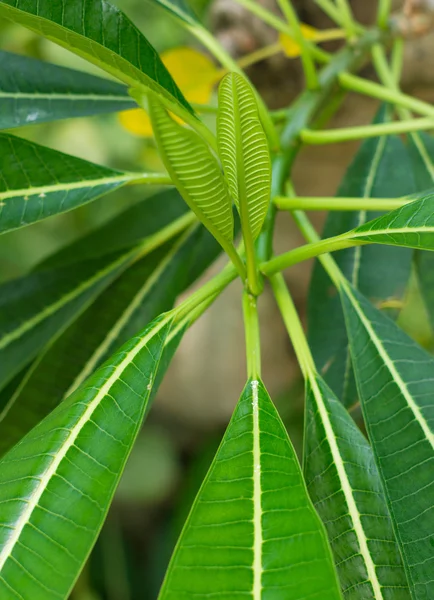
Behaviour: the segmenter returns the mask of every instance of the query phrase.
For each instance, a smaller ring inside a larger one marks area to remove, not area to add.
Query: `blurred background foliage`
[[[73,600],[155,600],[172,551],[192,502],[219,444],[226,420],[236,402],[245,373],[243,359],[234,366],[238,374],[234,381],[224,370],[220,376],[221,384],[215,392],[221,395],[227,377],[228,387],[222,402],[225,408],[190,422],[187,409],[178,413],[158,409],[152,411],[133,451],[102,534],[72,595]],[[130,170],[160,170],[162,166],[151,139],[133,135],[123,128],[117,115],[110,114],[86,119],[74,119],[23,128],[13,133],[55,149],[115,168]],[[63,245],[80,236],[153,191],[137,186],[129,186],[73,211],[0,237],[0,280],[4,281],[24,274],[42,259]],[[275,380],[273,397],[297,450],[301,450],[303,415],[303,386],[292,352],[274,309],[265,309],[265,347],[267,334],[273,337],[274,352],[280,354],[277,363],[272,352],[264,351],[266,378]],[[50,62],[101,75],[96,68],[70,53],[25,29],[2,21],[0,25],[0,49],[38,58]],[[117,5],[127,13],[161,53],[178,46],[194,44],[183,28],[161,11],[142,0],[117,0]],[[332,169],[325,162],[326,182],[322,181],[317,149],[303,157],[296,178],[302,188],[306,178],[309,182],[300,192],[309,195],[333,193],[356,147],[350,153],[346,145],[337,160],[331,153]],[[418,290],[417,281],[413,277],[400,319],[401,325],[426,347],[432,348],[432,334]],[[292,285],[302,312],[310,270],[294,269]],[[347,123],[360,120],[360,111],[351,106],[342,112]],[[194,0],[192,4],[198,14],[206,18],[208,0]],[[238,338],[235,351],[243,354],[242,324],[232,334]],[[205,361],[212,361],[215,339],[206,341]],[[204,336],[221,335],[220,312],[218,325],[205,330]],[[223,318],[230,328],[234,317],[241,323],[239,306],[234,314]],[[314,162],[318,169],[318,185],[312,181],[311,168]],[[283,228],[284,250],[288,247],[288,219]],[[365,103],[363,116],[372,114],[376,107]],[[216,311],[229,312],[220,302]],[[279,343],[274,342],[276,329],[280,332]],[[295,236],[290,240],[293,245],[301,242]],[[169,384],[164,393],[168,395],[174,386]],[[207,393],[205,388],[196,392],[199,396]],[[267,71],[267,64],[254,69]],[[221,302],[234,307],[227,298]],[[191,358],[191,342],[186,351]],[[226,358],[227,342],[222,355]],[[199,369],[195,362],[190,368]]]

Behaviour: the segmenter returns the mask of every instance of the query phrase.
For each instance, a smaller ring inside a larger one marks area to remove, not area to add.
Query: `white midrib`
[[[110,330],[102,342],[94,352],[75,379],[64,395],[65,398],[75,391],[93,371],[106,353],[112,344],[118,337],[120,333],[151,288],[155,284],[180,248],[191,234],[190,228],[185,234],[160,263],[135,296],[126,309]]]
[[[388,369],[419,424],[432,447],[434,450],[434,435],[424,417],[420,408],[416,403],[408,390],[407,386],[395,366],[395,365],[387,353],[381,341],[378,337],[359,305],[351,290],[347,285],[343,285],[344,292],[350,300],[362,323],[368,333],[384,363]]]
[[[373,229],[372,231],[356,232],[351,235],[351,239],[355,238],[372,237],[383,235],[391,235],[396,233],[400,234],[413,233],[434,233],[434,226],[420,226],[418,227],[389,228],[387,229]],[[359,249],[362,246],[358,246]]]
[[[355,501],[352,488],[347,476],[342,458],[337,444],[335,435],[326,409],[323,403],[322,396],[314,373],[309,373],[309,378],[324,428],[327,439],[345,498],[350,516],[353,524],[361,554],[367,570],[368,577],[373,589],[375,600],[384,600],[381,583],[378,580],[374,564],[368,546],[367,539],[361,521],[360,514]]]
[[[83,180],[67,183],[61,183],[53,185],[39,186],[14,190],[9,190],[5,192],[0,192],[0,201],[22,196],[25,198],[36,195],[45,195],[58,192],[69,191],[85,188],[90,188],[104,185],[119,184],[125,183],[130,181],[141,180],[147,177],[152,181],[153,174],[127,173],[116,175],[111,177],[107,177],[89,180]]]
[[[251,380],[252,398],[253,430],[253,482],[254,486],[253,493],[253,508],[254,512],[253,517],[254,532],[253,563],[253,600],[261,600],[262,594],[262,574],[263,570],[262,561],[262,546],[263,542],[262,533],[262,514],[261,491],[261,462],[260,439],[259,412],[259,396],[258,392],[259,384],[257,380]]]
[[[19,92],[1,91],[0,89],[0,98],[25,99],[40,100],[38,99],[57,100],[80,101],[87,101],[110,102],[114,101],[119,102],[124,102],[130,104],[133,102],[131,97],[127,96],[89,94],[63,93],[27,93]]]
[[[13,550],[20,537],[25,526],[29,521],[34,510],[37,506],[49,482],[56,472],[59,466],[69,450],[74,444],[83,427],[87,424],[100,403],[109,392],[112,386],[120,377],[125,369],[148,342],[155,335],[169,322],[172,316],[168,314],[143,339],[129,352],[100,389],[93,400],[89,404],[82,416],[70,433],[68,437],[58,451],[53,461],[42,476],[36,489],[33,493],[31,497],[26,499],[27,503],[21,515],[15,524],[13,532],[0,552],[0,572]],[[149,396],[150,392],[145,385],[146,395]]]

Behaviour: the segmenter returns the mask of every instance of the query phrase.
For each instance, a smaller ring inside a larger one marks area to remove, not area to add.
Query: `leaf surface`
[[[160,313],[171,308],[178,295],[196,279],[220,252],[220,247],[203,227],[194,226],[182,236],[165,244],[130,267],[96,299],[88,309],[59,337],[55,339],[30,370],[26,378],[0,414],[0,456],[16,443],[63,399],[75,390],[110,355]],[[159,374],[166,370],[169,360]]]
[[[137,179],[137,174],[120,172],[56,151],[8,134],[0,134],[0,159],[2,167],[0,178],[0,233],[2,233],[28,225],[57,214],[74,209]]]
[[[71,51],[104,70],[131,87],[142,88],[145,93],[149,88],[164,97],[176,110],[176,105],[181,106],[188,111],[192,110],[159,57],[158,53],[132,22],[117,8],[105,0],[60,0],[55,3],[51,0],[0,0],[0,16],[22,25]]]
[[[357,393],[353,375],[347,337],[341,303],[334,287],[320,263],[316,260],[308,298],[308,337],[317,368],[336,395],[347,407],[357,402]],[[415,191],[411,173],[411,164],[407,150],[400,139],[392,136],[373,139],[364,142],[349,168],[338,193],[341,197],[400,197]],[[378,306],[389,299],[402,301],[408,280],[411,266],[411,251],[385,246],[359,246],[334,254],[336,261],[348,280]],[[329,213],[322,238],[342,234],[382,214],[373,211],[339,211]],[[383,112],[377,116],[377,122],[386,120]]]
[[[184,0],[149,0],[151,4],[155,4],[165,9],[169,12],[185,22],[190,25],[195,26],[200,25],[197,17],[189,4]]]
[[[240,213],[243,231],[248,228],[253,241],[257,238],[260,232],[267,212],[271,190],[271,164],[267,139],[259,117],[257,102],[253,90],[245,78],[237,73],[228,73],[223,80],[219,89],[219,106],[217,120],[217,138],[220,157],[231,194]]]
[[[11,597],[55,599],[67,597],[99,533],[124,466],[143,419],[171,322],[167,315],[155,320],[108,361],[78,390],[48,416],[0,461],[0,500],[2,507],[0,530],[0,596],[7,598]]]
[[[75,117],[80,117],[126,110],[137,105],[129,95],[126,87],[117,83],[74,70],[8,52],[0,51],[0,129],[10,129],[26,125]]]
[[[250,598],[255,599],[339,599],[340,594],[330,551],[323,527],[309,499],[297,459],[285,429],[261,381],[248,381],[213,462],[196,499],[171,561],[159,598],[165,600],[192,598],[204,599],[213,596],[235,600]]]
[[[400,553],[395,537],[380,477],[376,467],[371,447],[344,407],[320,376],[314,375],[307,385],[304,472],[309,494],[326,527],[333,552],[344,598],[349,599],[361,598],[379,600],[410,600],[410,594]]]
[[[412,596],[416,600],[429,598],[434,594],[432,541],[434,537],[434,414],[433,409],[434,359],[405,334],[394,322],[380,312],[352,287],[345,285],[341,290],[354,368],[365,421],[376,460],[386,493],[388,503],[407,573]]]
[[[159,150],[165,165],[175,185],[186,202],[205,226],[224,247],[232,246],[234,227],[231,199],[219,165],[208,146],[196,132],[174,122],[160,102],[154,98],[149,98],[150,113]]]

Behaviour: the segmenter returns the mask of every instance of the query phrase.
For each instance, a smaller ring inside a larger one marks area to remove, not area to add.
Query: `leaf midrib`
[[[253,482],[254,486],[253,495],[253,507],[254,513],[253,517],[254,531],[253,562],[253,600],[261,600],[262,596],[262,574],[263,570],[262,559],[262,547],[263,543],[262,528],[261,475],[260,425],[259,422],[259,380],[251,380],[252,400],[253,436]]]
[[[75,92],[55,93],[42,93],[36,92],[32,93],[14,92],[7,92],[0,90],[0,99],[4,98],[40,100],[38,99],[56,100],[83,101],[114,102],[124,102],[130,104],[134,102],[132,98],[126,95],[118,95],[79,93]]]

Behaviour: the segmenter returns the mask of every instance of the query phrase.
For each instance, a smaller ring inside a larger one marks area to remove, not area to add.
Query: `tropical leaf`
[[[0,178],[0,233],[19,228],[60,213],[66,212],[91,201],[128,183],[143,178],[143,183],[164,183],[166,177],[155,174],[124,173],[100,166],[7,134],[0,134],[0,159],[2,166]]]
[[[75,390],[109,356],[122,344],[159,314],[171,308],[178,295],[195,280],[210,264],[220,252],[220,247],[204,228],[196,225],[175,240],[170,241],[133,265],[100,295],[92,304],[61,336],[54,340],[29,371],[24,381],[10,397],[9,401],[0,413],[0,456],[16,443],[63,399]],[[160,368],[160,376],[164,373],[179,341],[180,336],[172,349],[163,352],[164,369]]]
[[[228,73],[222,81],[219,90],[219,107],[217,119],[217,138],[220,157],[231,194],[239,211],[245,239],[255,240],[260,232],[267,212],[271,190],[271,164],[267,139],[259,117],[258,108],[254,92],[245,78],[237,73]]]
[[[304,472],[309,494],[326,527],[333,552],[344,598],[352,599],[359,598],[406,600],[411,598],[400,553],[395,537],[380,477],[374,459],[372,449],[346,410],[330,389],[317,374],[308,379],[306,398],[306,420],[304,450]]]
[[[159,57],[157,52],[144,36],[122,12],[106,0],[77,0],[72,4],[66,0],[60,0],[54,4],[51,0],[0,0],[0,16],[22,25],[73,52],[111,74],[129,86],[135,88],[141,88],[145,93],[150,89],[164,97],[175,109],[179,106],[192,113],[192,110]]]
[[[165,207],[148,201],[129,213],[130,218],[142,214],[141,223],[113,236],[113,240],[105,236],[120,224],[127,224],[130,219],[121,216],[102,228],[103,234],[88,237],[83,240],[80,253],[75,251],[78,241],[60,253],[60,257],[53,257],[50,264],[41,265],[37,271],[19,279],[8,282],[0,286],[0,387],[4,386],[22,367],[29,363],[51,338],[59,334],[111,283],[128,267],[140,258],[161,245],[159,229],[166,224],[176,236],[175,224],[166,221],[172,217],[170,209],[166,214]],[[188,225],[181,216],[178,232]],[[104,245],[97,252],[94,244],[105,239]],[[148,213],[152,207],[156,208],[156,215]],[[173,192],[175,200],[180,198],[177,193]],[[142,238],[137,240],[139,231]],[[124,246],[119,248],[121,241]],[[130,244],[125,244],[129,238]]]
[[[171,322],[170,314],[155,320],[142,332],[122,347],[120,351],[109,360],[78,390],[49,415],[0,461],[0,500],[2,507],[0,530],[0,595],[5,598],[15,597],[54,599],[67,597],[98,535],[125,464],[143,419]]]
[[[9,129],[25,125],[76,117],[80,117],[125,110],[136,106],[135,102],[128,94],[127,88],[117,83],[74,70],[47,63],[31,58],[6,52],[0,50],[0,129]]]
[[[308,300],[308,337],[316,365],[327,383],[345,406],[354,405],[357,400],[357,393],[353,375],[347,337],[341,303],[332,283],[320,264],[316,261],[311,282]],[[339,190],[338,197],[389,197],[394,198],[413,193],[415,189],[411,174],[411,166],[407,150],[399,137],[384,137],[364,141],[348,171]],[[375,304],[380,306],[384,301],[393,300],[402,301],[408,280],[411,266],[411,251],[385,246],[359,246],[336,253],[335,259],[345,276]],[[371,211],[338,211],[329,213],[322,237],[326,238],[344,233],[382,214]],[[384,120],[386,115],[383,110],[377,117],[377,122]]]
[[[234,225],[231,199],[218,163],[206,144],[196,132],[188,129],[174,122],[160,102],[154,98],[149,98],[149,105],[151,118],[159,150],[165,165],[175,185],[186,202],[195,213],[199,219],[225,249],[232,245]]]
[[[212,595],[233,600],[244,598],[302,599],[313,598],[330,600],[341,598],[330,551],[323,527],[308,497],[297,459],[284,427],[262,383],[257,381],[248,381],[214,460],[197,497],[173,555],[159,598],[165,600],[188,598],[208,598]]]
[[[434,419],[432,397],[434,381],[434,360],[396,325],[349,285],[343,285],[341,291],[349,337],[353,363],[366,426],[386,493],[388,503],[407,573],[412,596],[416,600],[430,598],[434,593],[432,540],[434,536],[434,435],[433,431]]]

